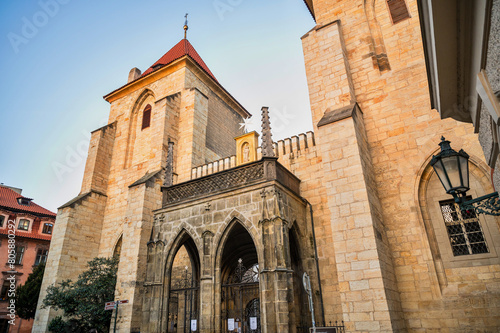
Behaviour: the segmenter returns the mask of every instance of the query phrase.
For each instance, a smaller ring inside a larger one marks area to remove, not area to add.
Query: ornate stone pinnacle
[[[167,161],[165,171],[165,175],[164,186],[172,186],[173,184],[173,147],[174,143],[170,141],[168,143],[167,157]]]
[[[273,146],[272,136],[269,117],[268,107],[262,107],[261,112],[262,110],[262,156],[265,157],[273,157],[275,156]]]

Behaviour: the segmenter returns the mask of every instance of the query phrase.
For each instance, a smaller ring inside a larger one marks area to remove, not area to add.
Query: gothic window
[[[15,259],[15,264],[17,265],[21,265],[22,263],[23,258],[24,254],[25,247],[23,246],[16,246],[15,249],[16,258]]]
[[[44,223],[44,224],[43,228],[42,233],[48,234],[52,234],[53,224],[49,223]]]
[[[444,191],[442,184],[431,166],[427,165],[422,174],[419,187],[419,199],[422,216],[428,238],[430,249],[434,257],[437,276],[440,286],[444,288],[447,284],[448,269],[452,268],[475,267],[496,264],[500,263],[500,235],[495,217],[483,214],[476,214],[474,210],[462,209],[454,201],[451,196]],[[493,191],[489,180],[482,168],[469,161],[469,174],[470,188],[467,199],[475,198]]]
[[[400,22],[408,18],[410,18],[410,14],[405,0],[387,0],[387,3],[393,24],[399,23]]]
[[[149,127],[150,126],[151,114],[151,106],[148,104],[145,108],[143,112],[142,121],[142,125],[141,129],[144,129]]]
[[[37,266],[37,265],[45,263],[47,259],[48,254],[48,250],[46,249],[38,249],[36,259],[34,265]]]
[[[489,252],[480,222],[474,210],[460,209],[458,205],[452,200],[440,201],[440,206],[446,228],[454,256],[459,256],[486,253],[490,253]]]
[[[29,230],[29,226],[30,222],[28,219],[20,219],[19,223],[18,224],[18,230],[23,230],[27,231]]]

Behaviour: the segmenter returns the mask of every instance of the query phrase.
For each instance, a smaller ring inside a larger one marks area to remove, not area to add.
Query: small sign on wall
[[[252,330],[256,330],[257,328],[257,317],[250,317],[250,329]]]
[[[229,331],[233,331],[235,327],[234,324],[235,323],[234,318],[229,318],[228,321],[228,329]]]
[[[197,331],[197,321],[196,319],[192,319],[191,322],[191,331],[193,332]]]

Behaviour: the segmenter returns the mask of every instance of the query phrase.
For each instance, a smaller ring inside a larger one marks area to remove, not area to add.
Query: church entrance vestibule
[[[259,276],[259,268],[256,248],[251,237],[245,229],[239,223],[235,223],[228,235],[222,254],[221,287],[221,326],[224,331],[230,331],[246,333],[248,332],[256,333],[261,332],[260,303]]]

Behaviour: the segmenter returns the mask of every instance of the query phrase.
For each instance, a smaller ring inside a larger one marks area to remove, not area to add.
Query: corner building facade
[[[255,145],[257,133],[242,134],[238,124],[250,114],[222,87],[189,42],[183,39],[143,74],[133,68],[127,84],[104,97],[111,103],[109,125],[93,131],[81,194],[59,209],[40,299],[44,297],[47,286],[78,275],[92,257],[120,255],[115,298],[131,301],[119,308],[118,327],[120,332],[183,332],[192,329],[202,332],[222,332],[230,330],[273,332],[301,332],[311,321],[302,281],[303,272],[309,274],[317,322],[343,321],[348,332],[496,332],[500,326],[500,222],[493,216],[465,214],[450,201],[429,164],[442,135],[470,154],[470,195],[475,198],[494,191],[482,151],[472,126],[449,119],[441,120],[438,113],[431,109],[417,5],[417,1],[359,1],[305,0],[317,25],[302,37],[314,130],[271,144],[266,107],[263,111],[262,148]],[[33,332],[44,332],[56,313],[51,308],[38,310]]]

